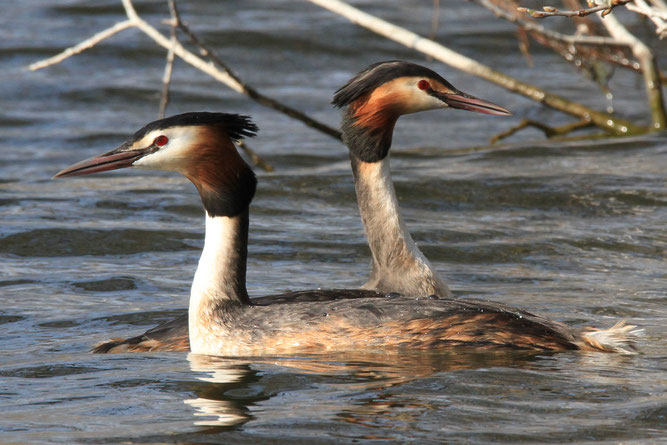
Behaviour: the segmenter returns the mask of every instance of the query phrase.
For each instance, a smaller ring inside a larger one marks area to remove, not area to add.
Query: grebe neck
[[[202,350],[199,343],[206,342],[211,332],[232,308],[250,304],[246,288],[246,271],[248,228],[248,209],[235,216],[211,216],[206,212],[206,229],[204,246],[192,284],[189,308],[189,335],[192,351]]]
[[[414,242],[402,218],[390,173],[389,156],[377,162],[363,162],[351,153],[351,162],[354,175],[357,198],[363,224],[372,254],[372,269],[370,279],[362,288],[374,289],[380,292],[396,292],[412,296],[425,296],[434,294],[443,297],[450,296],[450,292],[445,283],[441,280],[431,264]]]
[[[389,152],[394,125],[398,116],[391,112],[376,111],[370,116],[360,113],[359,107],[351,107],[345,112],[342,125],[343,138],[349,149],[359,209],[373,258],[371,276],[363,288],[376,290],[380,292],[397,292],[411,296],[425,296],[433,294],[444,297],[451,295],[447,285],[441,280],[431,264],[414,242],[402,218],[390,172]]]

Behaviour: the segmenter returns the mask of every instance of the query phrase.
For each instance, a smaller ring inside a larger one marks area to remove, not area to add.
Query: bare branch
[[[626,8],[632,11],[646,16],[656,25],[656,32],[661,39],[667,35],[667,9],[664,5],[654,6],[655,7],[650,6],[643,0],[636,0],[634,4],[628,4]]]
[[[433,0],[433,9],[432,16],[431,29],[429,35],[430,39],[434,40],[437,34],[439,24],[440,6],[440,0]]]
[[[176,30],[177,28],[177,21],[176,16],[177,12],[174,0],[168,0],[169,7],[172,18],[170,22],[171,27],[170,30],[170,38],[172,45],[169,49],[167,54],[164,74],[163,75],[163,83],[158,118],[160,119],[164,118],[169,101],[169,90],[174,61],[174,53],[173,46],[177,40]]]
[[[29,70],[34,71],[59,63],[68,58],[93,47],[98,43],[114,35],[115,34],[135,25],[132,20],[125,20],[127,21],[120,22],[111,27],[104,30],[83,41],[76,45],[71,47],[52,57],[33,63],[28,66]]]
[[[172,18],[170,23],[171,27],[171,37],[172,43],[177,41],[176,30],[178,29],[187,30],[186,33],[192,39],[196,39],[196,37],[182,22],[175,0],[168,0],[171,16]],[[273,166],[268,163],[242,140],[237,141],[237,146],[247,154],[253,164],[267,172],[270,172],[274,170]],[[168,81],[165,81],[165,87],[163,90],[163,100],[166,96],[166,100],[168,103]],[[173,62],[173,45],[168,53],[171,55]],[[162,117],[165,112],[161,109]]]
[[[341,140],[342,136],[340,131],[310,117],[298,110],[281,103],[276,100],[264,95],[244,81],[190,30],[182,20],[176,9],[176,19],[178,28],[187,35],[191,42],[199,49],[202,56],[207,57],[221,69],[240,87],[239,91],[259,103],[289,116],[302,122],[308,126],[317,130],[336,139]]]
[[[630,3],[636,0],[605,0],[599,2],[603,4],[588,8],[576,10],[566,10],[562,11],[554,7],[548,6],[543,6],[543,11],[538,11],[533,9],[522,7],[517,8],[518,11],[526,13],[535,18],[543,18],[556,16],[573,17],[583,17],[601,11],[603,17],[610,13],[613,8]]]
[[[613,134],[622,135],[642,133],[646,130],[629,122],[606,113],[600,112],[564,98],[547,92],[533,85],[528,84],[506,75],[452,50],[438,43],[420,36],[406,29],[387,22],[351,6],[340,0],[307,0],[313,3],[338,14],[353,22],[385,37],[415,50],[431,56],[440,61],[470,74],[475,75],[550,107],[583,119],[589,119],[597,126]]]
[[[274,169],[274,167],[268,163],[262,158],[253,150],[250,148],[244,140],[240,140],[236,142],[237,147],[241,148],[248,156],[253,163],[255,165],[267,172],[272,172]]]
[[[205,49],[206,54],[215,60],[225,71],[220,71],[213,63],[207,62],[184,48],[175,35],[176,27],[184,30],[191,40],[196,41],[201,48],[205,48],[186,26],[181,22],[175,2],[170,0],[170,9],[172,17],[172,26],[171,39],[167,38],[149,24],[139,17],[134,8],[131,0],[121,0],[128,19],[113,26],[72,47],[53,57],[31,64],[28,69],[35,70],[56,64],[93,46],[116,33],[131,27],[139,28],[142,32],[152,38],[156,43],[169,51],[163,79],[162,97],[159,115],[163,116],[168,102],[168,91],[172,71],[173,57],[177,56],[237,92],[247,95],[259,103],[277,110],[302,121],[307,125],[341,141],[341,135],[339,131],[315,120],[297,110],[282,104],[275,100],[263,95],[244,83],[209,50]],[[274,168],[264,161],[246,145],[244,149],[255,163],[268,172]]]
[[[557,136],[563,136],[573,131],[594,126],[594,124],[589,120],[583,120],[570,124],[559,127],[551,127],[537,121],[526,119],[524,119],[517,125],[491,138],[489,143],[494,144],[501,140],[506,138],[525,128],[530,127],[538,128],[544,133],[547,138],[551,138]]]
[[[652,120],[652,125],[654,130],[664,130],[667,126],[667,116],[662,92],[660,76],[654,56],[650,48],[626,29],[615,16],[615,14],[608,14],[603,23],[610,34],[618,40],[625,41],[631,49],[635,57],[639,60],[643,74]]]
[[[219,81],[238,93],[245,94],[262,105],[268,106],[289,116],[300,120],[307,125],[339,140],[341,139],[340,132],[314,119],[310,118],[300,111],[283,104],[258,92],[241,81],[230,69],[225,67],[225,71],[220,71],[213,63],[207,62],[184,48],[178,41],[173,46],[169,40],[153,27],[138,16],[130,0],[122,0],[128,16],[138,28],[160,45],[167,49],[173,47],[175,54],[185,61]],[[211,52],[207,49],[209,57],[213,57]],[[182,21],[178,28],[183,29]]]
[[[536,32],[550,39],[569,44],[601,46],[625,46],[626,44],[610,37],[577,35],[570,35],[564,34],[548,29],[543,26],[526,20],[522,20],[519,16],[508,11],[498,6],[492,0],[471,0],[476,3],[492,11],[495,15],[513,23],[528,31]],[[526,8],[516,8],[520,11]]]

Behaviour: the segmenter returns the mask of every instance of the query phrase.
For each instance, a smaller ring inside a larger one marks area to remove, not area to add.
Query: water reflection
[[[237,360],[189,353],[188,358],[191,370],[205,375],[196,378],[205,383],[196,387],[195,391],[198,397],[184,400],[185,403],[195,408],[194,416],[203,418],[194,422],[195,425],[229,427],[245,423],[251,418],[248,407],[248,403],[239,403],[226,394],[233,389],[247,387],[258,379],[256,376],[257,372],[252,370],[249,363]]]
[[[544,355],[531,352],[503,351],[482,353],[473,351],[457,350],[433,353],[384,352],[359,352],[339,354],[240,359],[188,354],[188,360],[199,381],[194,390],[197,397],[183,401],[195,409],[195,425],[225,430],[241,425],[253,419],[266,420],[279,416],[284,405],[300,406],[305,413],[346,423],[385,428],[388,421],[397,422],[406,412],[423,413],[433,408],[418,394],[411,397],[404,391],[391,392],[386,390],[418,380],[423,380],[442,372],[495,368],[530,368]],[[378,437],[371,438],[391,439],[384,436]],[[317,406],[310,406],[316,400]]]

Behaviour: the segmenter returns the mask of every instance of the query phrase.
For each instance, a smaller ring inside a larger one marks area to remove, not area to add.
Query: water
[[[667,439],[665,268],[667,188],[665,181],[667,143],[662,135],[616,140],[545,142],[535,129],[518,134],[499,149],[458,150],[485,146],[487,139],[530,116],[558,126],[568,119],[438,63],[429,64],[459,88],[511,108],[518,117],[505,119],[460,112],[430,112],[403,118],[398,124],[392,162],[397,191],[412,234],[457,295],[482,297],[522,307],[572,325],[607,327],[623,317],[645,329],[640,355],[494,353],[368,354],[284,357],[210,358],[177,353],[91,355],[89,346],[108,337],[132,335],[171,317],[186,305],[189,286],[202,243],[203,218],[195,189],[178,175],[122,170],[104,175],[54,181],[48,178],[71,163],[113,148],[156,115],[163,53],[136,31],[124,31],[93,50],[48,69],[30,74],[22,68],[123,19],[119,2],[62,1],[52,4],[31,0],[4,9],[0,34],[0,98],[0,218],[0,443],[301,443],[574,442],[659,442]],[[345,149],[337,143],[232,92],[177,61],[170,114],[198,109],[250,113],[262,130],[250,144],[277,168],[274,174],[262,174],[252,213],[248,283],[253,297],[291,289],[359,286],[367,276],[369,255],[358,216]],[[182,2],[182,15],[243,78],[263,91],[335,126],[340,118],[328,103],[334,90],[355,72],[374,61],[398,58],[428,63],[406,49],[376,37],[304,1]],[[494,67],[604,110],[608,102],[592,83],[581,80],[555,56],[533,47],[536,71],[527,71],[516,49],[512,27],[463,2],[442,14],[438,39]],[[429,2],[361,2],[365,9],[425,34],[431,23]],[[636,121],[646,115],[642,89],[631,75],[619,71],[611,81],[615,108]],[[157,0],[138,8],[152,23],[159,24],[167,9]]]

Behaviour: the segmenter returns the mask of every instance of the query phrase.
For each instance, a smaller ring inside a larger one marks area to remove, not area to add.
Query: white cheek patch
[[[444,102],[433,96],[428,94],[427,92],[414,87],[415,93],[412,99],[406,108],[407,109],[405,114],[409,114],[418,112],[443,108],[445,108],[448,106]]]
[[[150,169],[178,171],[185,166],[191,148],[196,145],[198,132],[196,127],[186,127],[182,128],[171,128],[163,130],[156,130],[145,136],[142,140],[142,146],[146,147],[150,146],[157,137],[163,135],[169,139],[168,143],[155,152],[139,159],[132,164],[135,167]]]
[[[424,79],[422,78],[408,78],[398,86],[402,90],[401,93],[404,99],[403,114],[409,114],[418,112],[443,108],[448,107],[445,103],[421,89],[417,86],[419,81]]]

